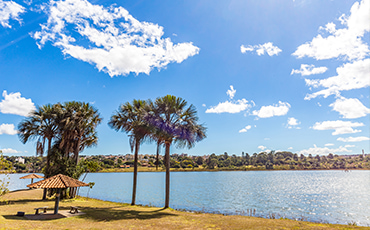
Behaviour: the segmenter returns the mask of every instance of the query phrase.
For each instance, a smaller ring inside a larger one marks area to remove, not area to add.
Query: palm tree
[[[90,147],[96,145],[98,140],[97,135],[96,128],[98,124],[100,124],[102,119],[99,114],[97,109],[93,107],[88,103],[72,101],[70,102],[65,102],[64,104],[60,105],[62,109],[62,114],[60,118],[60,125],[59,129],[60,135],[60,147],[63,151],[63,154],[68,160],[71,156],[77,167],[79,159],[79,153],[83,151],[85,147]],[[76,188],[70,188],[70,196],[73,197],[76,195]]]
[[[205,133],[206,129],[203,125],[197,124],[198,120],[196,108],[192,105],[186,108],[187,102],[181,98],[172,95],[168,95],[160,98],[157,98],[153,105],[151,111],[147,112],[145,118],[150,125],[155,130],[152,134],[164,142],[165,148],[166,183],[165,208],[169,208],[170,184],[170,148],[173,142],[179,147],[185,147],[192,148],[196,142],[200,141],[206,137]]]
[[[24,144],[30,140],[37,138],[36,151],[36,155],[43,156],[45,145],[45,140],[48,140],[48,148],[46,165],[45,176],[48,177],[49,175],[50,160],[51,148],[52,140],[57,136],[58,126],[57,122],[58,110],[56,106],[49,104],[39,107],[34,111],[31,112],[29,117],[22,121],[18,126],[19,134],[18,134],[20,141]],[[43,199],[46,199],[46,189],[44,189]]]
[[[72,101],[70,102],[66,102],[61,106],[63,111],[62,115],[60,119],[60,132],[61,140],[60,147],[65,150],[65,156],[70,156],[71,153],[73,158],[77,165],[79,158],[79,153],[83,151],[85,147],[90,147],[96,145],[98,140],[96,130],[97,125],[101,123],[102,119],[99,114],[97,110],[88,103]]]
[[[138,154],[141,143],[143,143],[148,136],[149,135],[147,122],[144,119],[144,110],[147,106],[147,102],[142,100],[133,100],[131,105],[128,101],[124,105],[123,103],[111,118],[108,124],[111,128],[117,131],[123,131],[129,134],[129,141],[132,153],[135,149],[134,156],[134,164],[133,187],[132,200],[131,205],[135,205],[136,196],[137,178],[137,172]]]

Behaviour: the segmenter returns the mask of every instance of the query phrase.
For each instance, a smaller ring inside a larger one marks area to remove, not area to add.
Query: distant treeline
[[[268,153],[264,152],[251,154],[244,153],[240,156],[232,155],[226,153],[218,155],[214,154],[202,156],[189,156],[186,154],[172,154],[170,157],[170,167],[174,169],[183,170],[240,170],[287,170],[342,169],[370,169],[370,155],[351,155],[341,156],[330,154],[326,156],[299,155],[288,151],[276,152],[272,151]],[[127,154],[128,155],[108,156],[104,155],[88,156],[80,156],[81,160],[88,162],[92,161],[98,163],[99,167],[97,171],[105,170],[116,171],[123,170],[133,165],[133,155]],[[41,157],[23,157],[24,163],[19,161],[19,157],[5,157],[11,164],[10,168],[18,172],[41,172],[44,166]],[[139,157],[139,166],[144,167],[152,168],[156,166],[157,162],[155,155],[146,154]],[[158,162],[159,171],[164,168],[164,162],[163,157],[159,157]]]

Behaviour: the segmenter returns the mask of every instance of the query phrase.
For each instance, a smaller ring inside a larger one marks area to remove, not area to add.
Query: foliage
[[[0,179],[0,197],[4,195],[9,192],[8,186],[9,184],[9,177],[6,173],[4,179]],[[7,161],[3,156],[1,149],[0,152],[0,171],[8,172],[12,167],[12,166],[11,162]]]
[[[18,127],[19,131],[19,138],[23,144],[36,138],[36,153],[42,157],[45,146],[45,141],[48,140],[48,147],[46,167],[44,171],[46,177],[54,176],[56,171],[66,171],[62,169],[58,170],[54,168],[58,166],[55,161],[65,160],[68,161],[72,160],[78,163],[79,156],[79,152],[83,151],[85,147],[95,146],[97,142],[96,127],[101,121],[98,111],[88,103],[72,101],[63,103],[49,104],[39,107],[28,117],[19,123]],[[62,166],[70,164],[69,161]]]

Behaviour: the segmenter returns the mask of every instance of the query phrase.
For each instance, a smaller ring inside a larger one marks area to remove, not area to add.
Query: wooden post
[[[55,206],[54,210],[54,214],[58,214],[59,204],[61,189],[62,188],[58,188],[58,190],[56,196]]]

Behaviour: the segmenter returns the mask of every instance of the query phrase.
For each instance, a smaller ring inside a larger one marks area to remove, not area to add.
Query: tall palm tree
[[[29,117],[22,121],[18,126],[19,134],[18,134],[20,141],[24,144],[30,140],[37,138],[36,151],[36,155],[43,156],[45,145],[45,140],[48,140],[48,148],[46,164],[45,176],[48,177],[49,175],[50,160],[51,148],[52,140],[57,136],[58,132],[58,126],[57,122],[58,110],[56,106],[49,104],[42,106],[37,108],[36,110],[31,112]],[[46,190],[44,190],[43,199],[46,199]]]
[[[145,117],[147,121],[155,130],[153,133],[163,141],[165,146],[165,155],[166,177],[166,187],[165,204],[164,208],[169,208],[170,186],[170,148],[173,143],[177,144],[178,147],[185,147],[192,148],[196,142],[200,141],[206,137],[205,133],[206,129],[203,125],[197,123],[198,120],[196,108],[192,105],[187,108],[187,102],[182,98],[171,95],[169,95],[159,98],[157,98],[153,105],[152,111],[147,112]]]
[[[60,118],[60,125],[59,129],[60,135],[60,148],[64,151],[63,155],[68,159],[71,158],[75,163],[77,167],[79,158],[79,153],[83,151],[85,147],[90,147],[96,145],[98,140],[97,135],[96,128],[98,124],[100,124],[102,119],[99,114],[97,109],[93,108],[89,103],[72,101],[70,102],[66,102],[61,105],[62,110],[62,114]],[[70,196],[73,197],[76,195],[76,188],[70,188]]]
[[[142,100],[133,100],[132,104],[128,102],[122,104],[119,108],[111,118],[108,124],[111,128],[117,131],[123,131],[129,134],[129,141],[132,153],[134,151],[134,164],[133,187],[132,200],[131,205],[135,205],[136,196],[137,178],[137,172],[138,154],[140,146],[145,140],[149,135],[147,122],[144,119],[144,108],[147,107],[147,102]]]
[[[97,135],[96,129],[97,125],[101,123],[102,119],[99,114],[97,109],[93,107],[88,103],[72,101],[70,102],[66,102],[61,105],[63,113],[60,119],[60,130],[61,141],[60,145],[65,151],[65,156],[70,156],[72,153],[72,157],[77,165],[79,158],[79,153],[84,150],[85,147],[90,147],[96,145],[98,140]]]

